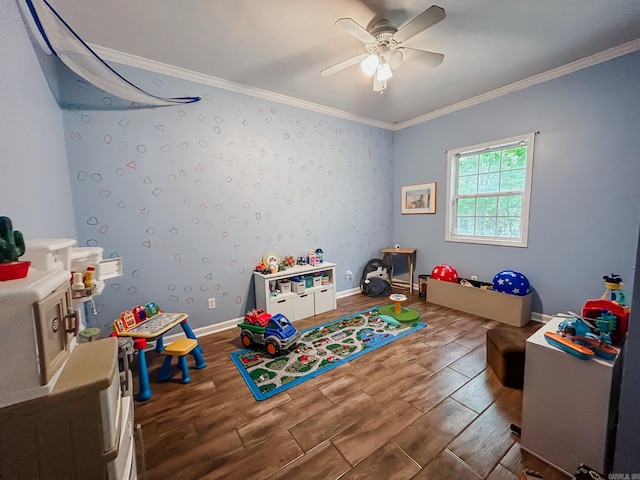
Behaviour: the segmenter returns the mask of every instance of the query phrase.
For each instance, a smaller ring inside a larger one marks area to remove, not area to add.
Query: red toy
[[[458,275],[456,270],[451,265],[445,264],[441,264],[437,266],[432,270],[431,277],[438,280],[446,281],[456,283],[458,282]]]
[[[146,313],[145,307],[140,305],[138,305],[132,309],[132,313],[135,318],[136,323],[139,323],[143,321],[147,318]]]
[[[266,327],[269,321],[272,317],[272,315],[268,313],[261,309],[255,309],[245,315],[245,323],[248,323],[252,325],[256,325],[262,327]]]
[[[594,299],[596,300],[587,300],[582,309],[582,317],[594,319],[599,317],[604,309],[617,317],[617,321],[615,331],[611,333],[611,342],[616,345],[621,345],[627,332],[628,328],[630,309],[610,300]]]
[[[133,311],[128,310],[121,313],[120,317],[121,325],[119,322],[118,326],[122,326],[121,332],[122,331],[123,331],[133,327],[136,323],[135,318],[132,312]]]

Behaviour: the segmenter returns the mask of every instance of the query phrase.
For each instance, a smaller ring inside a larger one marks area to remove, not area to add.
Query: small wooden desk
[[[409,281],[397,280],[393,281],[391,272],[389,273],[390,283],[396,286],[408,287],[411,294],[413,291],[413,276],[414,264],[416,253],[416,248],[411,248],[407,247],[398,249],[391,247],[381,249],[381,251],[384,255],[384,261],[393,267],[392,260],[392,255],[398,254],[407,256],[409,276]]]

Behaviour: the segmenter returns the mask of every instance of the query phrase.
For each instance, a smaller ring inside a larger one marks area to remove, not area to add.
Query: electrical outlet
[[[346,273],[346,277],[347,279],[351,279],[353,276],[353,275],[352,271],[347,271]]]
[[[213,309],[216,308],[216,302],[214,297],[208,299],[208,307],[209,309]]]
[[[471,280],[476,281],[478,280],[478,277],[476,275],[472,275],[471,278]]]

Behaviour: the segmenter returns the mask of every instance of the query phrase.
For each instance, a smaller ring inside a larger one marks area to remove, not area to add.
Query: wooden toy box
[[[449,282],[428,278],[427,285],[427,301],[433,303],[500,322],[519,327],[523,326],[531,320],[531,312],[532,292],[524,296],[511,295],[491,290],[484,290],[480,288],[465,286],[458,283]]]

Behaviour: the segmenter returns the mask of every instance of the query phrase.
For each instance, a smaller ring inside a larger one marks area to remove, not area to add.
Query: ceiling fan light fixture
[[[374,76],[373,83],[373,91],[375,92],[379,92],[381,95],[387,87],[387,83],[385,79],[385,81],[378,81]]]
[[[386,61],[390,66],[393,71],[399,67],[403,60],[403,54],[401,50],[397,49],[398,50],[389,50],[385,53],[384,57]]]
[[[380,82],[382,82],[392,77],[393,75],[390,65],[387,63],[381,63],[378,67],[376,73],[376,80]]]
[[[375,54],[371,54],[365,58],[361,63],[361,70],[368,76],[373,76],[376,71],[378,67],[379,63],[379,57]]]

